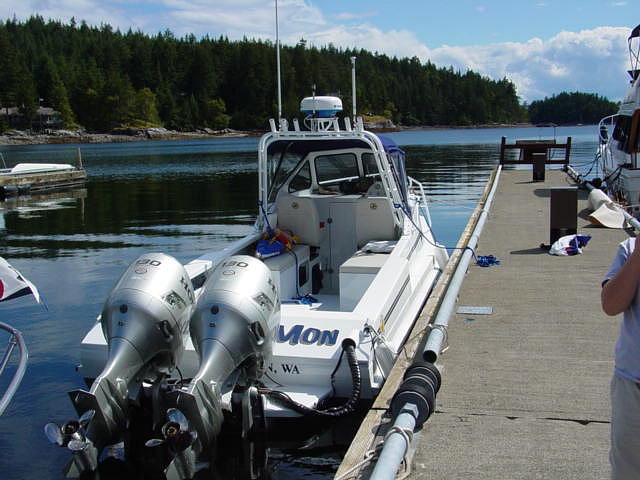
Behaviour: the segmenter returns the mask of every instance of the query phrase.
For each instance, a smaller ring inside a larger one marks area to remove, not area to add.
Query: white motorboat
[[[96,468],[98,455],[107,446],[121,441],[132,417],[146,409],[153,419],[158,438],[146,443],[151,447],[164,445],[169,453],[168,478],[191,478],[199,460],[204,460],[224,422],[240,418],[245,435],[271,418],[314,416],[335,417],[350,413],[359,402],[373,399],[382,387],[448,257],[445,249],[434,242],[424,185],[406,175],[403,151],[391,141],[363,129],[362,118],[338,120],[337,113],[342,109],[340,98],[315,96],[302,100],[305,129],[294,119],[291,128],[286,120],[271,121],[271,129],[259,142],[259,205],[254,232],[222,249],[199,257],[183,266],[173,258],[159,253],[144,254],[129,267],[108,297],[101,315],[82,340],[80,372],[90,388],[69,393],[80,418],[60,427],[49,423],[46,431],[51,441],[70,448],[74,454],[66,473],[72,475]]]
[[[638,154],[640,147],[640,25],[632,30],[628,42],[631,64],[631,69],[628,73],[631,77],[631,85],[616,114],[602,119],[599,125],[599,145],[598,156],[604,175],[603,180],[610,195],[629,206],[637,213],[640,202],[640,164],[638,160]]]
[[[50,172],[59,172],[69,170],[74,170],[77,168],[69,164],[36,163],[20,163],[10,168],[4,168],[0,169],[0,174],[5,176],[10,175]]]
[[[27,194],[48,192],[70,188],[74,188],[83,185],[86,179],[86,172],[82,167],[78,167],[68,164],[40,163],[19,163],[12,167],[0,169],[0,200],[13,196]],[[0,153],[0,158],[4,159]]]

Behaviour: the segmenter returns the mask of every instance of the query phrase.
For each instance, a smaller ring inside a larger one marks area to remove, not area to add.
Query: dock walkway
[[[554,257],[539,249],[539,243],[549,243],[549,187],[570,185],[570,177],[559,171],[548,171],[545,183],[532,182],[529,170],[503,171],[493,204],[478,246],[480,255],[494,254],[502,265],[486,268],[471,266],[459,296],[458,306],[491,306],[492,315],[453,315],[449,323],[450,349],[440,358],[444,366],[442,387],[437,399],[437,412],[425,425],[416,442],[412,479],[440,478],[507,479],[603,479],[609,476],[608,456],[610,409],[608,393],[613,364],[613,349],[620,319],[607,317],[600,308],[600,283],[612,260],[619,242],[628,236],[627,232],[594,227],[586,220],[587,194],[579,191],[578,210],[578,232],[592,237],[583,254],[571,257]]]
[[[572,185],[570,178],[559,170],[547,171],[545,182],[531,182],[531,170],[502,171],[494,200],[477,249],[477,255],[495,255],[502,264],[490,267],[469,266],[456,306],[492,307],[492,314],[453,314],[449,322],[449,350],[440,357],[438,364],[442,369],[442,386],[438,395],[436,412],[414,436],[410,479],[604,479],[609,477],[608,457],[610,409],[608,394],[613,365],[613,350],[621,318],[607,317],[600,308],[600,283],[612,260],[618,244],[628,236],[628,232],[595,227],[587,221],[587,192],[578,192],[578,233],[593,236],[581,256],[554,257],[539,248],[540,243],[549,243],[550,188]],[[374,406],[350,449],[354,457],[369,441],[378,443],[387,428],[380,407],[391,399],[383,389]],[[338,473],[353,464],[348,453]]]

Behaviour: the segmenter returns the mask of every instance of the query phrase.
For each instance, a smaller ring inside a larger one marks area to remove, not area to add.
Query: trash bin
[[[532,178],[533,182],[544,182],[545,178],[545,172],[547,156],[546,150],[544,153],[535,152],[531,154],[531,160],[533,164],[533,174]]]
[[[577,187],[555,187],[550,189],[550,244],[552,244],[559,238],[563,236],[577,233]]]

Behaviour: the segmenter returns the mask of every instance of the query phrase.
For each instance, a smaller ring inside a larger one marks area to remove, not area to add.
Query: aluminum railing
[[[0,329],[7,331],[10,334],[9,341],[0,365],[0,378],[2,377],[9,362],[16,345],[19,350],[19,356],[17,368],[6,390],[0,400],[0,416],[2,415],[14,396],[23,378],[26,369],[28,357],[28,352],[24,341],[21,332],[15,329],[6,323],[0,322]]]
[[[432,225],[431,218],[428,203],[428,199],[423,184],[415,179],[409,176],[408,178],[409,184],[409,188],[418,196],[420,213],[424,216],[430,228]]]

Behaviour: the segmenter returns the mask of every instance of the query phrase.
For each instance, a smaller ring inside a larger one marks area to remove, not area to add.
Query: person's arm
[[[611,316],[619,314],[628,308],[632,302],[636,294],[640,277],[640,242],[636,241],[635,246],[633,251],[619,271],[609,280],[602,287],[601,297],[602,309],[606,314]]]

